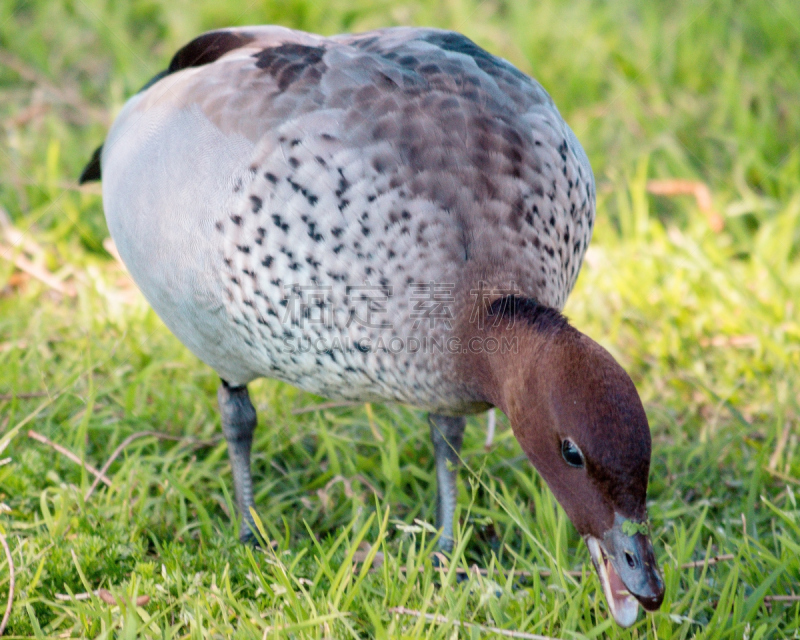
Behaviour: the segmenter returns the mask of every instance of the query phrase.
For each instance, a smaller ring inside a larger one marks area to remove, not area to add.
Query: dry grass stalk
[[[791,429],[791,422],[787,419],[774,451],[769,460],[768,467],[771,471],[775,471],[781,459],[783,452],[788,441]]]
[[[476,629],[482,632],[495,634],[506,637],[515,638],[519,638],[527,640],[559,640],[550,636],[546,636],[524,632],[504,629],[452,619],[446,617],[441,615],[426,613],[404,607],[394,607],[389,609],[389,612],[398,614],[423,618],[431,622],[435,622],[441,624],[451,624],[457,627],[468,629]]]
[[[48,397],[49,394],[46,392],[31,392],[29,393],[5,394],[0,394],[0,401],[8,401],[14,399],[28,399],[44,397]],[[1,344],[0,346],[0,352],[4,351]]]
[[[368,420],[371,431],[373,435],[377,442],[382,443],[384,442],[384,439],[378,430],[374,418],[371,403],[367,402],[364,405]]]
[[[87,124],[93,121],[100,122],[107,126],[110,124],[109,113],[104,110],[99,109],[82,99],[78,90],[72,87],[64,88],[59,87],[54,84],[40,72],[27,64],[9,51],[0,48],[0,64],[11,69],[25,80],[33,84],[52,96],[58,101],[73,108],[80,119],[80,123]],[[89,119],[84,118],[88,115]]]
[[[701,346],[727,347],[740,348],[756,347],[759,341],[758,337],[754,335],[740,335],[730,336],[718,335],[711,338],[700,338],[699,342]]]
[[[357,474],[352,478],[347,478],[341,475],[334,476],[324,487],[317,490],[316,493],[325,511],[331,510],[332,502],[328,492],[332,486],[341,482],[344,488],[345,497],[351,499],[356,495],[352,487],[352,480],[357,480],[366,486],[381,500],[383,499],[383,494],[361,475]]]
[[[371,549],[371,545],[367,542],[362,542],[354,555],[353,560],[355,563],[360,564],[366,560]],[[456,573],[460,575],[466,575],[471,573],[485,577],[489,576],[490,572],[486,568],[481,568],[476,565],[472,565],[468,570],[459,567],[455,569]],[[439,560],[439,565],[436,569],[442,573],[447,570],[447,566],[448,561],[447,557],[440,553],[435,553]],[[377,569],[383,564],[384,558],[383,552],[378,551],[375,556],[372,563],[372,570]],[[514,575],[520,577],[531,577],[534,572],[522,570],[514,570]],[[560,573],[574,577],[581,577],[584,573],[580,571],[564,571]],[[553,573],[549,570],[543,569],[535,573],[542,577],[549,577]],[[408,571],[407,566],[399,566],[398,571],[405,573]],[[496,569],[494,573],[499,572]]]
[[[63,282],[39,263],[43,262],[44,249],[29,237],[14,227],[8,214],[4,209],[0,208],[0,226],[6,239],[10,245],[0,242],[0,256],[13,263],[17,268],[35,278],[63,295],[74,297],[76,293],[75,289],[69,284]],[[33,260],[22,253],[28,254]]]
[[[43,260],[44,254],[44,250],[30,235],[23,232],[13,226],[10,216],[5,209],[0,209],[0,226],[6,239],[14,248],[21,247],[27,253],[36,260]]]
[[[735,554],[721,554],[721,555],[682,564],[681,569],[688,569],[709,566],[719,563],[735,560]],[[460,575],[466,575],[470,573],[486,577],[490,575],[489,570],[473,565],[468,569],[456,568],[456,573]],[[361,563],[365,560],[371,547],[368,542],[362,542],[354,556],[354,562]],[[514,575],[521,577],[532,577],[535,573],[541,577],[549,577],[554,573],[546,569],[542,569],[535,572],[524,570],[514,570]],[[440,572],[446,571],[447,557],[437,553],[440,564],[438,568]],[[583,576],[584,572],[572,570],[558,572],[566,575],[579,578]],[[373,568],[379,567],[384,561],[382,552],[378,552],[373,563]],[[397,569],[403,573],[407,572],[406,566],[402,566]],[[495,569],[494,573],[499,573],[499,569]]]
[[[105,603],[113,606],[121,604],[117,598],[109,591],[105,589],[98,589],[93,592],[80,593],[76,594],[55,594],[55,599],[61,601],[74,601],[89,600],[93,595],[97,597]],[[136,598],[135,602],[136,606],[144,606],[148,604],[151,596],[143,595]]]
[[[706,566],[707,565],[713,565],[722,562],[727,562],[735,559],[735,554],[721,554],[721,555],[701,560],[689,562],[681,565],[681,569],[686,569]]]
[[[101,481],[108,486],[111,486],[111,482],[103,473],[81,459],[73,453],[42,435],[30,429],[27,434],[28,437],[46,445],[49,446],[69,459],[82,467],[96,478],[96,481]]]
[[[127,273],[127,270],[112,238],[109,236],[103,240],[102,245],[105,250],[121,265]]]
[[[14,182],[21,185],[38,187],[42,189],[46,187],[50,188],[54,187],[60,190],[88,193],[94,195],[102,196],[102,188],[100,184],[94,182],[86,183],[81,185],[76,183],[63,181],[55,182],[44,182],[36,180],[18,178]]]
[[[51,105],[44,103],[32,103],[16,115],[9,118],[3,123],[5,129],[11,129],[23,126],[32,121],[37,120],[42,116],[46,114],[50,111]]]
[[[15,585],[15,567],[14,567],[12,555],[5,536],[0,531],[0,543],[3,547],[8,561],[10,575],[8,596],[6,609],[0,625],[0,637],[4,634],[12,610],[13,604]]]
[[[69,297],[75,297],[77,294],[74,288],[70,285],[61,281],[55,276],[44,268],[37,265],[24,256],[15,251],[14,248],[0,243],[0,256],[10,261],[19,269],[27,273],[56,291]]]
[[[199,441],[192,438],[188,438],[154,431],[143,431],[132,434],[123,440],[100,469],[99,474],[105,474],[116,459],[124,450],[128,446],[133,442],[138,439],[146,437],[153,437],[160,440],[181,441],[194,441],[195,446],[213,446],[219,440],[205,441]],[[84,501],[88,501],[101,480],[97,475],[95,480],[84,495]],[[111,486],[111,482],[106,482],[106,486]]]
[[[328,402],[306,407],[297,408],[292,410],[292,415],[300,415],[329,409],[342,408],[347,408],[357,406],[363,403],[345,401],[341,401],[339,402]]]
[[[800,486],[800,479],[796,478],[767,467],[764,467],[764,470],[771,475],[785,482],[793,484]]]

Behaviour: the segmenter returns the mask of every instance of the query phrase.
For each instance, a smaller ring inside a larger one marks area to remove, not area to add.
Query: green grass
[[[428,2],[287,0],[283,2],[14,0],[0,4],[0,203],[41,264],[76,289],[76,297],[63,296],[16,270],[0,249],[0,395],[46,391],[47,397],[0,399],[0,446],[10,460],[0,467],[0,523],[13,553],[18,582],[7,635],[19,637],[478,637],[484,633],[388,612],[398,605],[474,623],[566,638],[798,638],[800,602],[765,601],[765,596],[800,594],[800,146],[800,6],[795,0],[601,1],[508,0]],[[430,567],[431,533],[414,521],[432,522],[435,490],[427,425],[421,412],[392,406],[356,407],[293,415],[291,409],[321,401],[282,383],[260,380],[250,388],[261,421],[254,449],[259,511],[266,533],[280,544],[274,552],[252,551],[235,543],[230,474],[216,410],[216,377],[172,337],[101,246],[107,234],[99,196],[73,188],[76,177],[125,99],[166,64],[174,50],[202,30],[230,24],[273,23],[327,33],[397,24],[433,25],[457,29],[539,78],[587,149],[598,180],[598,223],[593,245],[566,311],[575,325],[609,348],[633,376],[649,414],[654,444],[649,503],[655,544],[668,587],[663,607],[625,632],[612,625],[582,541],[525,459],[503,417],[493,450],[484,451],[484,418],[472,418],[465,441],[456,565],[489,567],[490,576],[456,584],[453,571],[441,576]],[[112,484],[83,499],[92,477],[50,447],[25,437],[32,428],[98,468],[129,434],[153,429],[188,438],[177,443],[147,438],[134,441],[108,471]],[[715,233],[692,197],[649,196],[648,179],[698,179],[708,184],[726,229]],[[349,562],[362,540],[384,554],[384,563],[373,573]],[[122,605],[55,598],[99,588],[115,593]],[[680,569],[684,562],[730,553],[735,559],[698,569]],[[0,610],[9,584],[7,563],[0,553]],[[554,570],[553,576],[510,577],[509,570]],[[584,569],[583,578],[564,576],[562,569]],[[134,597],[146,594],[150,602],[137,608]]]

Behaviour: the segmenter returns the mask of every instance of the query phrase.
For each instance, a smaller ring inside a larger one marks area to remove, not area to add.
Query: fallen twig
[[[51,447],[72,461],[81,466],[94,476],[99,481],[103,481],[107,486],[111,486],[111,481],[105,476],[103,472],[99,471],[91,465],[82,460],[73,453],[42,435],[30,429],[27,434],[28,437]]]
[[[422,612],[404,607],[393,607],[388,610],[393,613],[423,618],[431,622],[436,622],[440,624],[445,624],[450,623],[457,627],[462,627],[468,629],[474,628],[480,631],[492,633],[507,637],[524,639],[529,640],[559,640],[550,636],[546,636],[524,632],[498,628],[475,623],[466,622],[454,619],[450,619],[444,616]]]
[[[109,591],[105,589],[97,589],[96,591],[74,594],[62,594],[58,593],[54,596],[56,600],[63,601],[78,601],[91,599],[93,595],[97,597],[105,603],[111,605],[119,605],[120,603],[114,595]],[[146,595],[138,596],[135,602],[136,606],[144,606],[150,602],[150,596]]]
[[[647,191],[654,195],[670,196],[675,195],[691,195],[695,198],[698,208],[707,216],[711,229],[717,233],[721,232],[725,224],[723,217],[713,209],[712,199],[710,189],[705,183],[697,181],[673,179],[653,180],[647,182]]]
[[[162,440],[178,441],[195,439],[153,431],[143,431],[132,434],[120,443],[99,471],[100,474],[105,474],[116,459],[121,454],[124,449],[137,439],[145,437],[153,437]],[[88,501],[99,483],[101,478],[97,477],[84,495],[84,501]],[[199,446],[213,446],[216,441],[201,441],[195,440],[195,444]],[[108,482],[106,486],[110,486],[110,482]]]
[[[292,415],[297,415],[335,408],[343,408],[357,406],[363,403],[347,401],[340,402],[328,402],[306,407],[297,408],[292,410]]]
[[[12,610],[15,586],[15,568],[13,562],[12,555],[5,536],[0,531],[0,541],[5,551],[8,560],[10,577],[8,597],[6,609],[0,625],[0,635],[1,637],[4,633]]]

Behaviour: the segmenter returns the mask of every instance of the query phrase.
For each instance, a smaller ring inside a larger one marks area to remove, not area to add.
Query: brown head
[[[631,378],[604,348],[569,325],[561,314],[530,299],[508,296],[494,301],[487,309],[483,336],[491,335],[513,346],[517,353],[477,353],[469,368],[481,385],[483,398],[505,411],[519,443],[587,543],[615,620],[622,626],[630,626],[637,619],[637,600],[647,610],[656,610],[663,600],[664,586],[656,565],[652,545],[646,534],[646,496],[651,450],[649,425],[640,399]]]

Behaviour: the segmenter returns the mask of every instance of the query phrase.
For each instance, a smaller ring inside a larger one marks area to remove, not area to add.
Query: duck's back
[[[431,408],[453,407],[461,401],[447,359],[429,349],[409,350],[408,339],[445,340],[454,332],[453,301],[484,281],[490,287],[510,287],[549,306],[561,308],[574,283],[591,233],[594,215],[594,183],[587,157],[541,85],[458,34],[428,29],[392,29],[330,39],[276,27],[253,27],[205,34],[177,53],[168,73],[129,101],[110,133],[102,157],[104,200],[109,226],[123,258],[153,307],[182,341],[232,383],[268,374],[331,397],[394,399]]]

